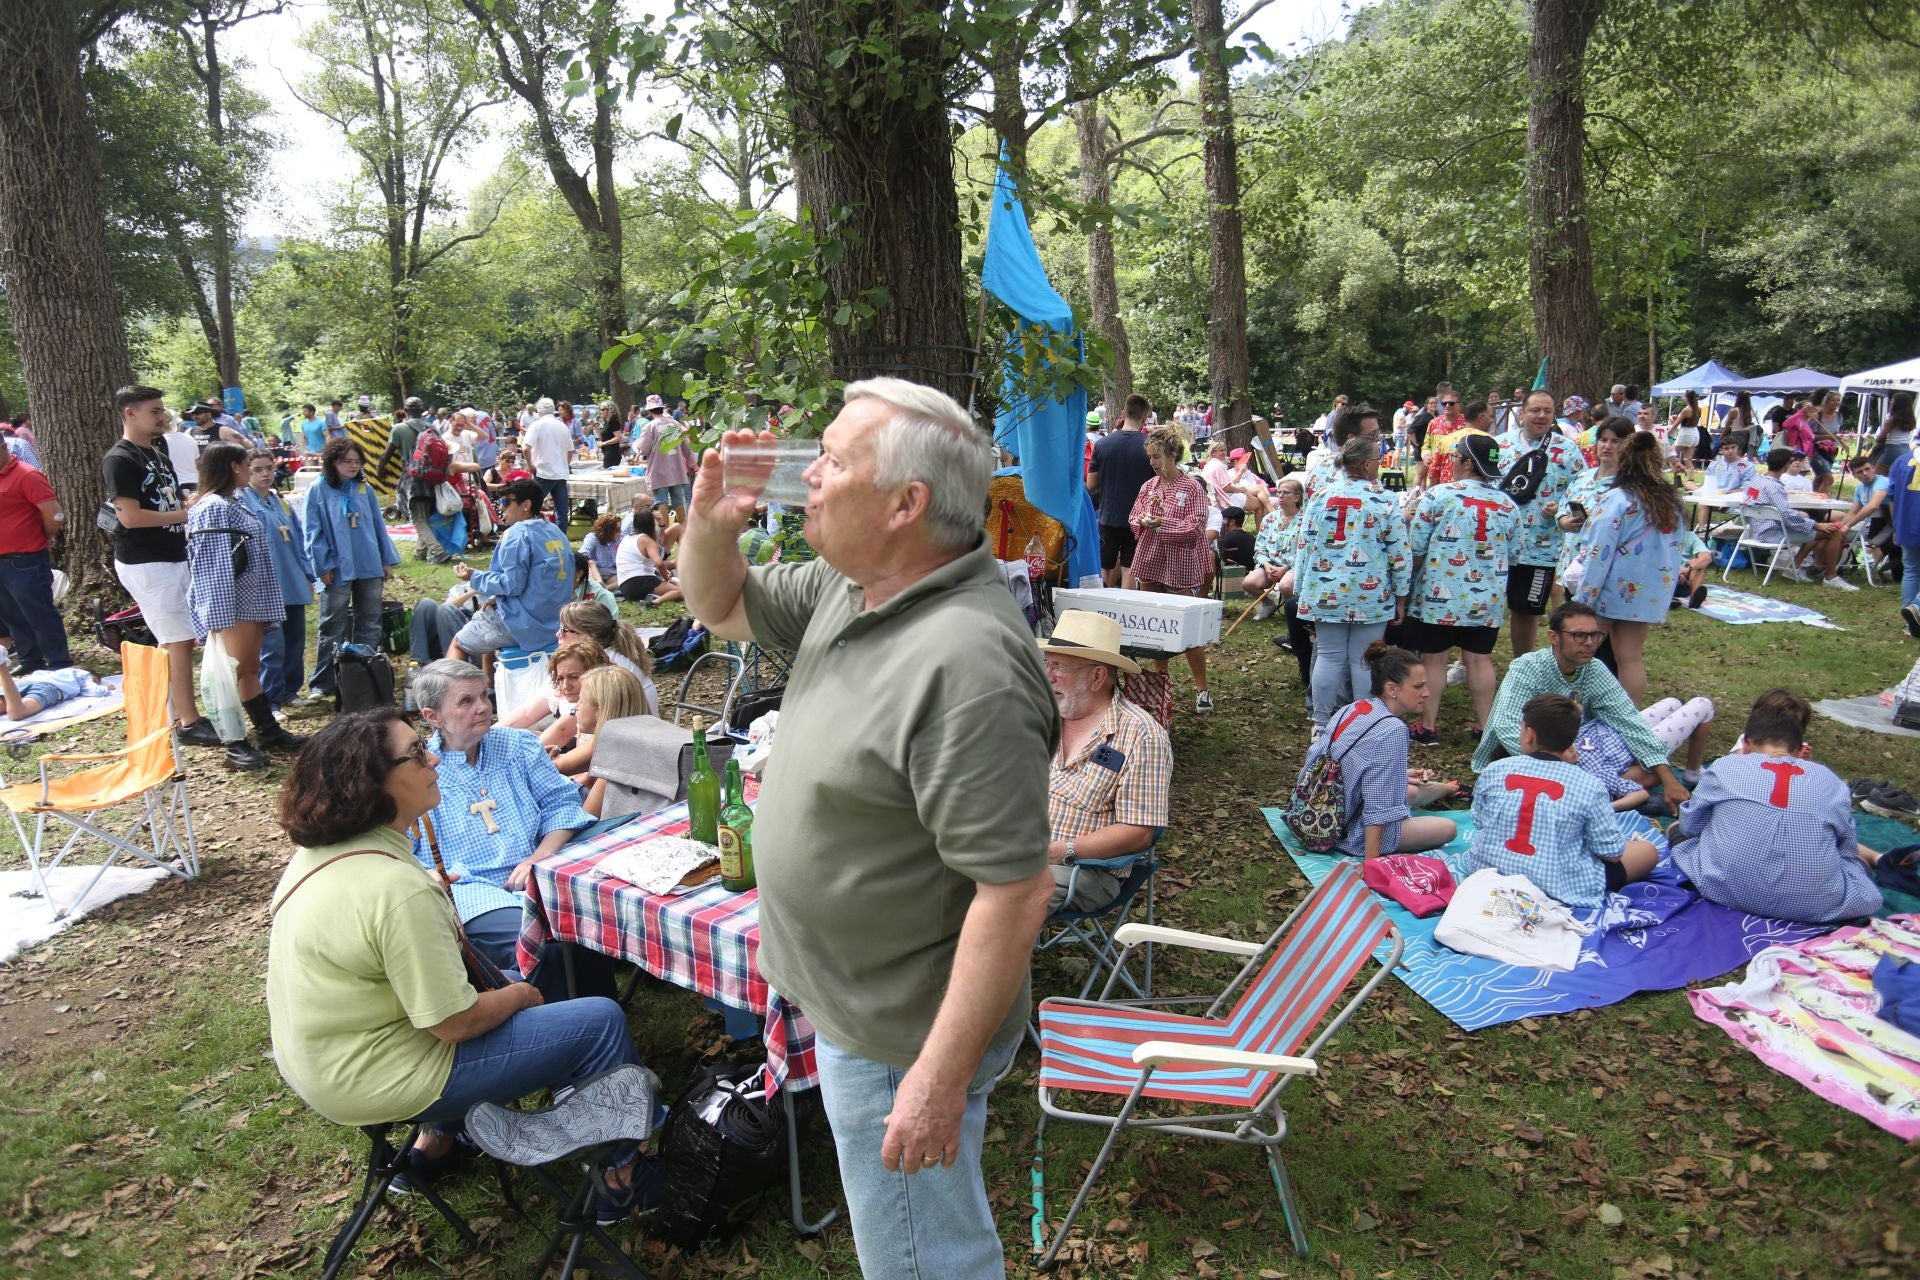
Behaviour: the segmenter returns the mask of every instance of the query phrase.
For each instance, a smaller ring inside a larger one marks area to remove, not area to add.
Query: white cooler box
[[[1096,612],[1117,620],[1121,624],[1123,648],[1173,654],[1215,642],[1221,636],[1222,604],[1217,600],[1129,590],[1103,589],[1056,589],[1053,594],[1055,614],[1071,610]]]

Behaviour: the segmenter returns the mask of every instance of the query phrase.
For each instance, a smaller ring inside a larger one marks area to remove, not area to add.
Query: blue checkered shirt
[[[441,757],[438,773],[442,803],[430,813],[445,866],[458,877],[452,886],[453,901],[463,924],[494,909],[521,907],[522,896],[503,887],[513,868],[530,856],[541,839],[557,829],[581,830],[595,821],[581,805],[581,788],[559,773],[533,732],[497,727],[486,734],[477,748],[478,768],[465,753],[444,751],[439,733],[430,738],[429,749]],[[415,831],[414,853],[425,868],[433,869],[432,856],[423,832]],[[482,814],[472,807],[489,801],[496,806]],[[489,832],[486,818],[489,814],[498,830]]]
[[[1606,903],[1605,873],[1600,859],[1617,860],[1625,849],[1606,789],[1581,767],[1555,758],[1511,757],[1492,763],[1478,778],[1473,799],[1474,837],[1469,852],[1474,867],[1492,867],[1506,874],[1524,875],[1546,894],[1569,907],[1596,907]]]
[[[1785,757],[1738,753],[1715,760],[1681,811],[1672,834],[1683,837],[1673,846],[1674,861],[1708,900],[1753,914],[1811,923],[1826,923],[1871,914],[1882,906],[1882,896],[1859,856],[1848,785],[1818,762]]]

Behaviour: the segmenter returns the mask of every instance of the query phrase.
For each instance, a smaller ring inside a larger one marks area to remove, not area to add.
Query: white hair
[[[995,459],[989,442],[959,403],[940,390],[894,378],[875,378],[852,382],[842,395],[846,404],[869,398],[880,400],[896,411],[873,435],[877,488],[888,489],[919,480],[929,488],[927,527],[930,540],[943,549],[966,549],[979,539],[983,528],[987,489]]]
[[[455,686],[470,681],[486,682],[487,677],[482,670],[462,660],[442,658],[422,666],[409,680],[408,686],[418,707],[438,712],[447,696]]]
[[[551,397],[541,397],[533,406],[535,413],[543,415],[549,415],[555,412],[555,403]]]

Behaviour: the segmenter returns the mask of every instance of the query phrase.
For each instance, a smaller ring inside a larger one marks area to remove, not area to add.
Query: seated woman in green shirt
[[[267,994],[274,1057],[285,1080],[315,1111],[344,1126],[416,1120],[427,1123],[395,1191],[434,1177],[464,1152],[457,1140],[461,1118],[477,1101],[508,1103],[540,1089],[561,1089],[638,1060],[620,1007],[609,999],[585,998],[547,1005],[526,981],[479,993],[469,984],[457,942],[458,921],[444,885],[414,861],[407,829],[440,801],[436,758],[394,708],[341,716],[306,743],[279,796],[279,821],[297,847],[273,895]],[[610,1173],[594,1207],[603,1226],[626,1216],[646,1191],[658,1195],[657,1162],[640,1168],[630,1156]]]

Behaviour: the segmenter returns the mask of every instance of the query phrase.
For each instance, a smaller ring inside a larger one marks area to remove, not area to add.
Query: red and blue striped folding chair
[[[1100,1000],[1048,999],[1038,1009],[1042,1057],[1038,1092],[1042,1113],[1037,1131],[1033,1167],[1033,1237],[1038,1267],[1050,1269],[1124,1130],[1141,1129],[1262,1147],[1298,1254],[1308,1253],[1305,1229],[1279,1149],[1288,1127],[1280,1096],[1293,1078],[1317,1074],[1316,1054],[1400,962],[1404,939],[1363,883],[1354,862],[1341,862],[1265,943],[1244,942],[1184,931],[1128,923],[1114,934],[1123,949]],[[1240,972],[1199,1016],[1165,1011],[1154,1005],[1197,1004],[1207,998],[1143,1002],[1107,1000],[1129,951],[1148,942],[1245,956]],[[1048,1117],[1106,1125],[1110,1131],[1064,1220],[1047,1244],[1043,1142]],[[1119,1095],[1125,1099],[1116,1114],[1073,1111],[1056,1102],[1057,1095],[1076,1092]],[[1384,940],[1391,945],[1375,972],[1335,1014],[1326,1015]],[[1142,1115],[1138,1107],[1148,1099],[1226,1109]]]

